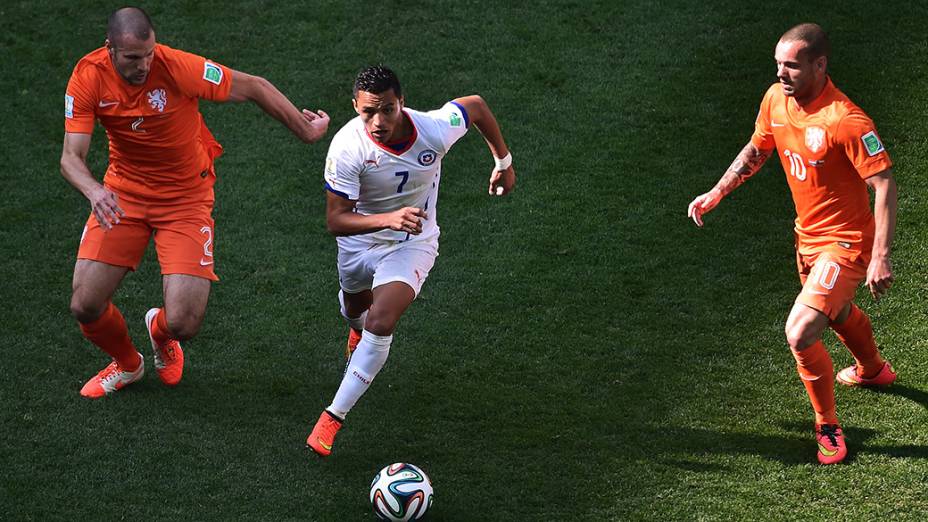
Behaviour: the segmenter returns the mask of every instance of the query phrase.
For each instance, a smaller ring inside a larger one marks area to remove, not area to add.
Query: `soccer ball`
[[[432,504],[433,496],[433,490],[430,479],[421,469],[413,465],[405,463],[396,463],[383,468],[373,479],[370,490],[370,499],[374,513],[382,520],[397,521],[412,521],[421,519]]]

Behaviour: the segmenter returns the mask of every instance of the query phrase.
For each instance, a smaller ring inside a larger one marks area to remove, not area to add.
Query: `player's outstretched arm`
[[[896,221],[897,203],[897,187],[890,168],[880,173],[866,178],[866,182],[874,193],[874,206],[875,234],[871,260],[868,268],[866,281],[873,297],[877,300],[884,295],[892,285],[894,280],[890,258],[891,248]]]
[[[327,191],[327,207],[326,214],[328,231],[334,236],[343,236],[363,234],[386,229],[417,235],[422,232],[422,221],[427,215],[424,210],[413,207],[405,207],[393,212],[378,214],[364,215],[354,211],[356,202]]]
[[[510,152],[504,140],[496,118],[484,100],[478,95],[471,95],[453,100],[465,108],[472,123],[483,136],[494,158],[496,165],[491,173],[489,185],[489,194],[500,196],[508,194],[514,187],[516,180]]]
[[[708,192],[696,197],[688,206],[687,214],[699,228],[703,226],[702,216],[715,208],[722,199],[755,174],[771,155],[772,150],[766,150],[758,149],[752,142],[748,142],[714,187]]]
[[[95,179],[86,164],[86,159],[91,141],[91,134],[71,133],[65,132],[60,168],[63,177],[89,200],[93,212],[101,226],[108,230],[112,228],[113,224],[118,224],[125,213],[119,206],[117,196],[111,192]]]
[[[232,71],[232,80],[231,91],[228,101],[237,102],[252,101],[268,114],[282,123],[299,138],[306,143],[312,143],[319,140],[325,135],[329,122],[329,117],[322,109],[315,113],[306,109],[300,111],[270,82],[263,78],[238,71]]]

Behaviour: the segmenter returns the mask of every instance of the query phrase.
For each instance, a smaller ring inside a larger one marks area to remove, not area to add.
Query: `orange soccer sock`
[[[816,424],[837,424],[836,410],[834,392],[834,371],[831,359],[821,339],[800,352],[792,351],[797,363],[797,370],[809,396],[812,405],[815,412]]]
[[[173,335],[170,331],[167,324],[165,310],[161,308],[152,322],[151,335],[157,345],[162,346],[169,341],[174,339]]]
[[[866,314],[855,305],[851,303],[851,311],[848,317],[843,323],[830,325],[838,337],[855,358],[858,369],[858,376],[869,378],[876,376],[885,364],[876,345],[870,319]]]
[[[137,349],[132,344],[124,318],[116,306],[110,301],[105,311],[96,321],[87,324],[79,323],[81,331],[85,337],[114,359],[125,371],[135,371],[141,363]]]

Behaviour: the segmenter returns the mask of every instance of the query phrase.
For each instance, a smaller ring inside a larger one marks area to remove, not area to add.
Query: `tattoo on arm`
[[[755,174],[762,166],[770,156],[772,151],[761,150],[749,142],[737,156],[715,187],[721,191],[726,195],[742,184]]]

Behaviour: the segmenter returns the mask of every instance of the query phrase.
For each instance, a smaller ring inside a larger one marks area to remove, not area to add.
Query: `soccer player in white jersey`
[[[397,76],[387,67],[377,66],[361,70],[354,83],[353,106],[358,114],[334,136],[327,156],[324,175],[327,189],[327,228],[337,239],[341,313],[349,323],[348,364],[340,386],[331,404],[322,412],[306,443],[320,456],[330,455],[336,434],[347,415],[386,362],[396,324],[418,294],[438,254],[437,196],[441,173],[441,161],[454,143],[474,125],[485,139],[496,162],[489,180],[489,195],[505,196],[513,189],[515,178],[511,156],[493,114],[481,96],[458,97],[435,111],[421,112],[406,108]]]

